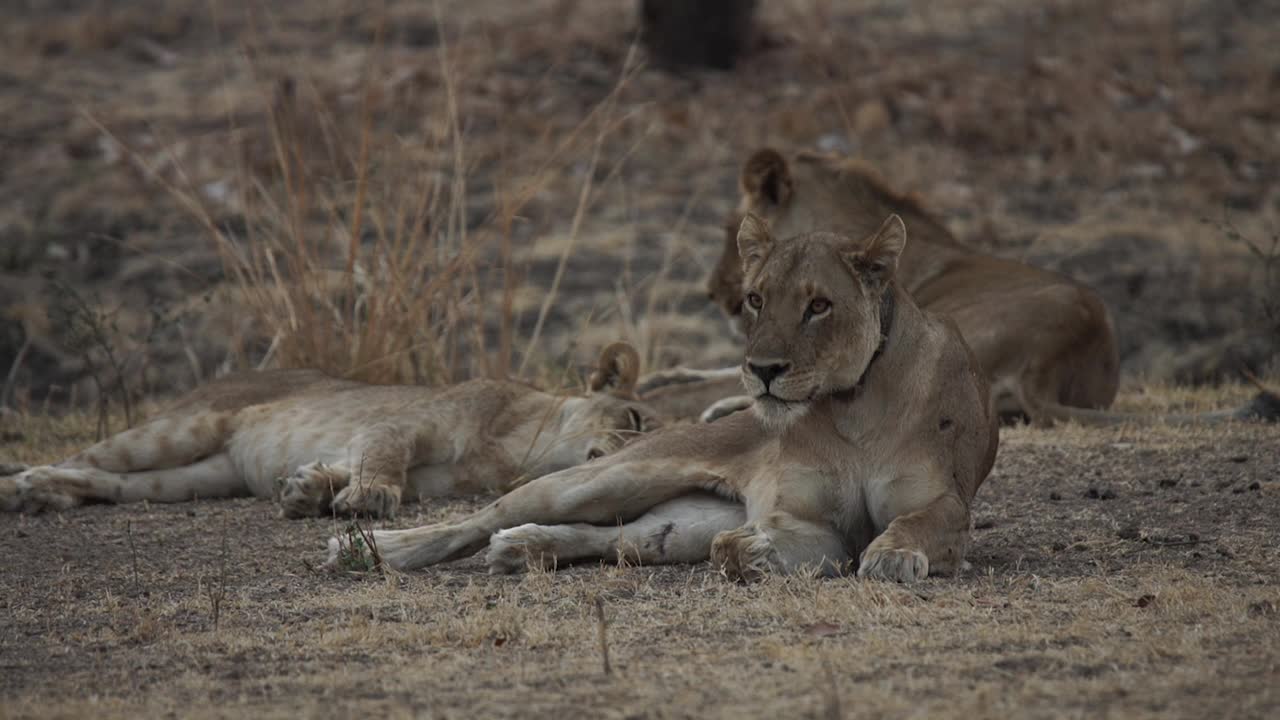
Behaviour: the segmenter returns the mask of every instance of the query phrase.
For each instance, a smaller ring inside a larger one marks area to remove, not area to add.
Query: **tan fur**
[[[88,501],[123,502],[167,502],[238,495],[278,496],[285,516],[298,517],[328,512],[392,516],[404,498],[491,492],[613,452],[633,436],[657,426],[656,414],[634,398],[636,355],[630,346],[619,344],[605,349],[586,397],[559,397],[518,382],[476,380],[448,387],[374,386],[333,378],[309,369],[247,373],[220,379],[194,391],[145,424],[113,436],[56,465],[31,468],[0,481],[0,508],[12,511],[63,509]]]
[[[748,316],[744,382],[758,394],[754,412],[740,412],[713,424],[672,426],[640,440],[610,457],[536,479],[459,522],[374,534],[381,559],[396,569],[411,569],[464,556],[489,545],[488,563],[495,573],[613,553],[646,563],[687,562],[711,558],[732,578],[750,580],[765,572],[843,572],[857,566],[858,574],[907,582],[960,568],[967,541],[970,503],[994,461],[998,435],[987,384],[953,323],[919,310],[893,278],[906,234],[896,215],[866,242],[831,233],[812,233],[776,243],[762,221],[745,220],[739,239],[744,251],[746,287],[762,301]],[[330,540],[331,564],[340,565],[352,549],[337,538]]]
[[[801,153],[790,163],[774,150],[758,150],[745,164],[741,180],[742,198],[739,211],[760,214],[782,236],[824,228],[857,234],[869,232],[887,213],[901,214],[914,239],[899,263],[898,281],[923,309],[952,316],[988,377],[999,413],[1030,416],[1035,422],[1051,420],[1044,407],[1104,408],[1113,401],[1118,385],[1119,363],[1113,325],[1105,305],[1095,293],[1065,277],[1020,263],[988,256],[964,247],[916,198],[893,191],[874,172],[856,161]],[[726,240],[723,254],[708,281],[709,294],[734,322],[741,316],[741,276],[735,244]],[[771,187],[787,187],[784,196],[766,191]]]
[[[774,150],[764,149],[753,154],[745,163],[740,180],[742,195],[738,213],[752,212],[767,218],[778,234],[789,235],[817,229],[833,229],[857,235],[868,232],[888,213],[901,214],[914,239],[899,263],[898,280],[921,308],[953,317],[987,375],[998,412],[1009,417],[1025,416],[1041,426],[1065,419],[1092,425],[1169,423],[1197,424],[1231,420],[1280,420],[1280,397],[1264,391],[1244,408],[1196,415],[1156,416],[1104,411],[1112,403],[1118,386],[1119,368],[1115,331],[1106,306],[1093,291],[1058,274],[976,252],[959,243],[943,225],[925,209],[917,197],[895,192],[873,171],[855,160],[801,153],[789,162]],[[735,236],[727,232],[724,250],[708,281],[709,294],[734,323],[742,316],[742,273]],[[708,379],[701,388],[687,381],[699,371],[681,369],[653,375],[641,381],[648,392],[657,392],[674,378],[685,381],[685,392],[706,397],[725,384],[717,379]]]

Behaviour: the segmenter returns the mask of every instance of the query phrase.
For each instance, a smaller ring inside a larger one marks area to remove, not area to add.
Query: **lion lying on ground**
[[[960,567],[968,539],[971,501],[995,460],[998,432],[986,382],[952,322],[920,310],[893,277],[906,239],[903,222],[894,215],[865,242],[834,233],[811,233],[776,243],[764,222],[748,214],[737,237],[744,270],[746,350],[741,377],[755,400],[753,413],[738,413],[715,424],[673,426],[640,440],[612,456],[533,480],[461,521],[406,530],[372,532],[373,551],[330,539],[330,565],[342,566],[354,551],[373,553],[392,568],[412,569],[468,555],[488,545],[488,563],[493,572],[515,571],[529,562],[544,564],[619,555],[641,563],[695,562],[711,557],[730,577],[749,580],[767,571],[840,573],[856,565],[859,575],[907,582]]]
[[[1264,392],[1243,409],[1201,415],[1156,417],[1104,411],[1113,401],[1118,387],[1119,366],[1115,333],[1109,312],[1095,292],[1063,276],[1014,261],[989,256],[966,248],[915,199],[890,190],[871,170],[852,160],[802,153],[789,162],[774,150],[762,149],[752,155],[742,169],[740,213],[753,213],[766,219],[781,237],[817,230],[836,230],[860,236],[874,229],[884,216],[894,212],[903,218],[913,238],[899,262],[898,281],[922,309],[952,316],[988,378],[997,412],[1006,417],[1024,416],[1040,426],[1067,419],[1094,425],[1150,421],[1190,423],[1228,419],[1280,419],[1280,397]],[[645,377],[638,388],[642,396],[662,397],[664,393],[729,398],[704,414],[707,420],[750,405],[735,388],[732,371],[675,369]],[[735,323],[743,318],[742,272],[733,230],[727,230],[723,252],[707,283],[711,297]]]
[[[0,508],[11,511],[61,510],[86,502],[175,502],[201,498],[240,496],[278,497],[286,517],[314,516],[330,512],[391,517],[403,499],[499,491],[514,481],[557,471],[618,450],[630,437],[658,426],[654,412],[633,398],[639,359],[632,347],[619,342],[604,349],[585,397],[560,397],[511,381],[475,380],[448,387],[378,386],[333,378],[313,370],[287,370],[239,374],[214,381],[190,393],[165,412],[138,427],[119,433],[56,465],[34,467],[0,480]]]

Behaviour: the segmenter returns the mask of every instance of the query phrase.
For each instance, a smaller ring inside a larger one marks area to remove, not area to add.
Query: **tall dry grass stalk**
[[[458,114],[451,88],[441,114],[450,131],[436,146],[407,148],[401,140],[375,127],[374,107],[381,53],[371,51],[364,74],[358,126],[351,132],[319,102],[308,104],[302,94],[320,94],[311,82],[280,81],[271,102],[270,141],[276,172],[273,182],[241,170],[241,201],[245,216],[244,237],[234,238],[220,231],[215,235],[227,276],[238,285],[247,308],[271,342],[265,355],[252,364],[317,368],[332,374],[375,383],[403,382],[438,383],[492,371],[485,345],[486,314],[477,312],[477,297],[485,291],[476,267],[494,234],[489,227],[468,233],[466,170]],[[449,173],[411,161],[415,158],[442,156],[454,158]],[[441,72],[451,87],[453,71],[446,44],[440,47]],[[510,314],[510,303],[495,309]]]
[[[335,375],[376,383],[447,383],[474,376],[507,377],[518,351],[521,357],[516,375],[524,375],[531,357],[545,356],[539,345],[546,316],[555,301],[565,259],[546,294],[530,336],[521,343],[515,301],[521,284],[512,236],[515,223],[527,202],[551,181],[560,163],[579,150],[589,151],[593,168],[606,135],[615,124],[616,89],[554,148],[535,170],[495,192],[494,210],[481,220],[469,202],[467,145],[458,66],[443,33],[437,54],[442,85],[423,125],[445,129],[411,142],[378,127],[376,106],[387,103],[379,78],[388,76],[380,50],[371,50],[364,73],[358,125],[352,129],[323,105],[323,93],[314,80],[278,80],[271,104],[269,141],[272,171],[267,177],[242,167],[239,200],[245,219],[242,235],[234,236],[206,219],[229,277],[269,345],[239,349],[238,366],[314,367]],[[592,195],[592,172],[587,172],[570,236],[576,237]],[[630,53],[617,88],[637,70]]]

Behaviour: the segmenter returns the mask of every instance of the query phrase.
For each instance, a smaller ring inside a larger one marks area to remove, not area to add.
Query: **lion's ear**
[[[906,231],[904,223],[897,214],[892,214],[884,222],[878,231],[863,244],[847,253],[846,258],[854,270],[877,284],[886,284],[896,271],[898,261],[906,242]]]
[[[589,392],[607,391],[616,395],[630,397],[634,395],[640,367],[640,359],[636,350],[627,342],[615,342],[605,347],[600,354],[597,365],[588,382]]]
[[[761,218],[752,213],[747,213],[740,224],[737,235],[737,245],[744,272],[749,273],[751,268],[763,261],[774,241],[772,234],[766,222]]]
[[[740,184],[742,192],[762,207],[784,206],[791,198],[793,189],[791,176],[787,162],[780,153],[772,149],[766,148],[755,151],[744,165],[740,177]]]

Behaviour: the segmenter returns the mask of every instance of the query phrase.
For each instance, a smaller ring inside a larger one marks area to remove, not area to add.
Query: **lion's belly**
[[[460,475],[453,463],[438,463],[440,464],[423,465],[411,468],[408,475],[408,495],[412,498],[424,498],[443,497],[460,494],[458,486],[460,481]]]
[[[274,494],[275,479],[293,474],[301,465],[319,461],[328,464],[338,464],[348,461],[346,434],[336,429],[330,432],[320,429],[314,431],[280,432],[276,429],[242,428],[233,435],[227,446],[227,451],[237,472],[255,496],[268,498]]]

